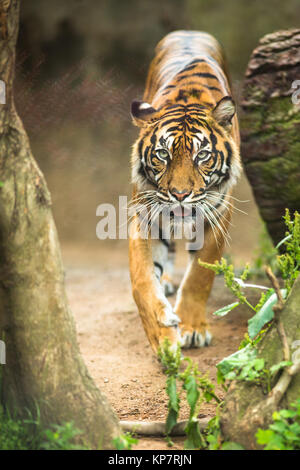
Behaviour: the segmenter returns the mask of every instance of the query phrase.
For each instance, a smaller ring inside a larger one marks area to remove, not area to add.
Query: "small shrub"
[[[0,450],[67,450],[84,449],[84,447],[78,445],[73,441],[82,432],[75,428],[72,422],[59,425],[53,425],[48,429],[43,429],[38,420],[31,419],[23,420],[10,416],[10,414],[2,408],[0,408]]]
[[[118,450],[130,450],[132,449],[132,445],[134,445],[138,443],[138,440],[132,436],[132,434],[128,432],[128,433],[123,434],[113,440],[113,443],[117,451]]]
[[[170,346],[170,341],[166,338],[163,344],[159,350],[159,356],[167,376],[166,387],[166,392],[169,398],[168,407],[168,414],[166,422],[166,434],[169,445],[172,445],[169,435],[176,424],[180,408],[180,399],[177,386],[181,386],[181,390],[185,392],[190,411],[188,422],[185,431],[187,438],[184,445],[185,449],[198,449],[206,447],[206,442],[200,430],[197,417],[202,403],[214,400],[219,404],[221,400],[215,395],[214,386],[210,381],[207,375],[203,374],[199,371],[198,366],[189,358],[183,358],[181,354],[180,344],[174,352]],[[181,366],[185,366],[184,372],[180,372]]]
[[[259,429],[256,434],[257,443],[264,446],[264,450],[300,450],[300,398],[287,409],[282,409],[273,413],[273,422],[267,430]]]

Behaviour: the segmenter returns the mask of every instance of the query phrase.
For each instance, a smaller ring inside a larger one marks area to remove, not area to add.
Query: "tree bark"
[[[299,397],[300,383],[300,373],[298,372],[292,379],[283,398],[275,395],[279,392],[277,387],[271,394],[265,395],[261,386],[256,385],[252,385],[246,382],[234,382],[227,393],[225,399],[225,405],[222,413],[221,422],[222,432],[225,440],[233,441],[242,445],[247,449],[254,449],[258,447],[256,443],[255,433],[259,427],[264,428],[268,427],[272,420],[272,413],[278,408],[285,408]],[[292,290],[280,315],[280,319],[284,328],[290,350],[295,354],[294,362],[299,362],[299,345],[295,342],[300,340],[300,315],[299,311],[300,299],[300,275],[294,285]],[[282,344],[275,323],[275,321],[261,342],[259,348],[258,357],[264,358],[266,367],[268,368],[284,359]],[[276,376],[274,381],[283,380],[285,372],[281,372],[281,376]],[[297,350],[292,348],[296,346]]]
[[[0,105],[0,180],[2,184],[0,191],[0,337],[6,343],[6,365],[2,365],[1,401],[11,410],[25,417],[29,409],[35,416],[38,409],[43,425],[71,421],[83,432],[83,441],[92,447],[111,448],[113,438],[120,434],[118,421],[106,399],[94,383],[82,359],[77,342],[74,322],[66,299],[63,268],[56,230],[51,211],[51,199],[45,180],[32,155],[26,133],[14,107],[12,90],[19,11],[19,0],[1,0],[0,31],[0,77],[6,84],[6,105]]]
[[[253,52],[249,62],[243,87],[242,111],[240,120],[242,141],[241,152],[246,173],[251,185],[260,213],[275,244],[279,242],[285,235],[285,227],[282,217],[285,212],[285,208],[289,208],[292,213],[300,208],[300,143],[299,139],[300,131],[300,105],[292,103],[292,95],[297,90],[292,87],[292,83],[300,79],[300,28],[268,34],[261,39],[258,46]],[[300,90],[300,82],[297,89]],[[298,90],[298,100],[300,95]]]

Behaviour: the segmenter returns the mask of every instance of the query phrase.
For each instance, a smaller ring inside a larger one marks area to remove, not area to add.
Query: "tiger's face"
[[[132,109],[132,114],[135,124],[141,127],[140,134],[135,146],[133,154],[133,181],[137,186],[137,191],[155,191],[157,201],[161,204],[173,205],[178,216],[189,215],[193,207],[203,203],[211,195],[216,191],[223,193],[234,183],[240,171],[239,157],[237,147],[231,134],[231,121],[235,113],[235,107],[231,97],[224,97],[214,108],[194,103],[185,105],[181,104],[166,106],[158,111],[145,103],[133,102]]]

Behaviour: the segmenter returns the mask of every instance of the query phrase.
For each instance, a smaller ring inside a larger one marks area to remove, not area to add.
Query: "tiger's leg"
[[[159,345],[165,337],[169,338],[174,348],[180,340],[180,332],[178,327],[179,319],[174,313],[172,307],[164,295],[163,289],[159,279],[160,275],[158,266],[154,266],[152,254],[152,243],[154,240],[141,238],[139,222],[137,217],[135,217],[130,227],[129,248],[130,271],[131,277],[133,296],[138,307],[145,331],[153,350],[156,351]]]
[[[190,255],[190,262],[178,291],[175,308],[175,313],[181,318],[181,334],[183,347],[201,347],[210,344],[212,337],[207,324],[205,311],[207,302],[212,286],[214,278],[214,272],[208,269],[201,267],[198,262],[199,257],[203,262],[213,263],[221,258],[224,243],[224,239],[219,229],[215,229],[215,237],[210,227],[205,232],[204,243],[203,248]],[[228,211],[222,221],[223,227],[227,229],[230,217],[230,213]]]
[[[167,240],[161,238],[157,240],[152,240],[152,248],[153,260],[156,272],[156,273],[160,279],[163,289],[165,295],[169,296],[174,294],[175,290],[173,283],[173,277],[175,254],[175,242],[171,240]]]

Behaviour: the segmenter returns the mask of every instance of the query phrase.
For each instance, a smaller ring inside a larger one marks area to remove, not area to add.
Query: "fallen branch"
[[[165,422],[157,421],[146,421],[142,422],[138,421],[120,421],[121,428],[124,432],[128,432],[136,434],[143,436],[166,436],[165,427]],[[188,423],[187,419],[177,422],[169,435],[176,436],[184,436],[185,432],[184,430]],[[204,430],[211,418],[202,418],[198,420],[200,431]]]

